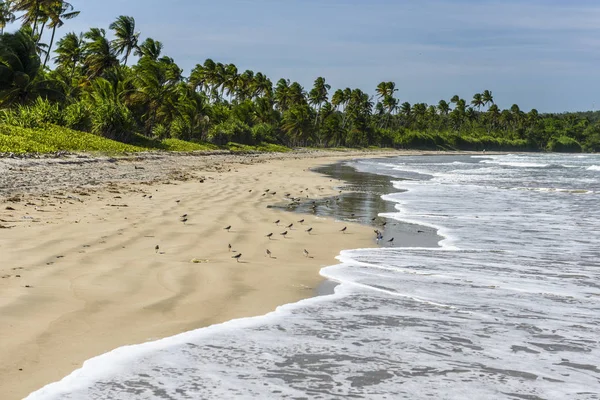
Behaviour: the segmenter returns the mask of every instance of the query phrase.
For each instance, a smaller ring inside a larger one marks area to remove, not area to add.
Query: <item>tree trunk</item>
[[[52,51],[53,42],[55,37],[56,25],[53,27],[51,39],[47,53],[45,59],[43,66],[45,68],[49,59],[51,51]]]

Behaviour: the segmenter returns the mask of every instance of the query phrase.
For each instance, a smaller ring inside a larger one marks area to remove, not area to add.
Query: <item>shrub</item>
[[[547,145],[547,150],[554,152],[581,152],[582,150],[581,146],[576,140],[566,136],[555,136],[550,139]]]
[[[92,109],[91,115],[92,133],[104,136],[104,137],[126,143],[132,141],[132,134],[133,120],[130,111],[122,103],[107,100],[97,102]]]

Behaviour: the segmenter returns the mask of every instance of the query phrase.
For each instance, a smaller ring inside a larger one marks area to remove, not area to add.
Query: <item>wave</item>
[[[591,165],[593,166],[588,167],[587,170],[592,171],[600,171],[600,166],[596,165]]]

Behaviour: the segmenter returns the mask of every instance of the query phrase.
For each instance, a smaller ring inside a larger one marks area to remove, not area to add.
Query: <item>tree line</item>
[[[106,28],[94,27],[83,33],[71,32],[56,40],[56,29],[79,15],[72,4],[61,0],[14,0],[0,2],[0,119],[2,123],[37,129],[51,124],[93,133],[124,142],[132,142],[142,135],[149,138],[176,138],[191,141],[203,141],[221,145],[231,142],[246,144],[275,143],[287,146],[346,147],[384,146],[401,148],[596,151],[600,149],[600,118],[594,113],[539,114],[535,109],[525,112],[515,103],[508,110],[498,107],[490,90],[484,90],[467,100],[457,95],[434,104],[401,102],[395,82],[380,82],[372,95],[358,88],[331,88],[324,77],[317,77],[309,88],[288,79],[273,81],[262,72],[239,70],[236,65],[207,59],[185,74],[172,58],[164,54],[163,43],[152,38],[143,39],[132,16],[120,16]],[[20,22],[20,28],[14,32],[4,32],[5,26]]]

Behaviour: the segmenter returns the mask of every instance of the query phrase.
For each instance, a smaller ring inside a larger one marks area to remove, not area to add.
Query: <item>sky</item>
[[[440,99],[449,100],[455,93],[470,101],[474,93],[491,90],[498,105],[507,109],[515,102],[525,111],[535,108],[542,113],[600,109],[600,2],[589,0],[292,0],[69,0],[81,14],[58,31],[60,36],[70,31],[81,32],[94,26],[106,28],[119,15],[133,16],[142,39],[151,37],[164,43],[164,54],[173,58],[188,74],[192,67],[208,58],[224,63],[234,63],[240,72],[249,69],[267,74],[275,84],[280,77],[300,82],[308,91],[317,77],[324,76],[333,90],[346,87],[359,88],[371,94],[380,81],[395,81],[400,102],[437,104]]]

